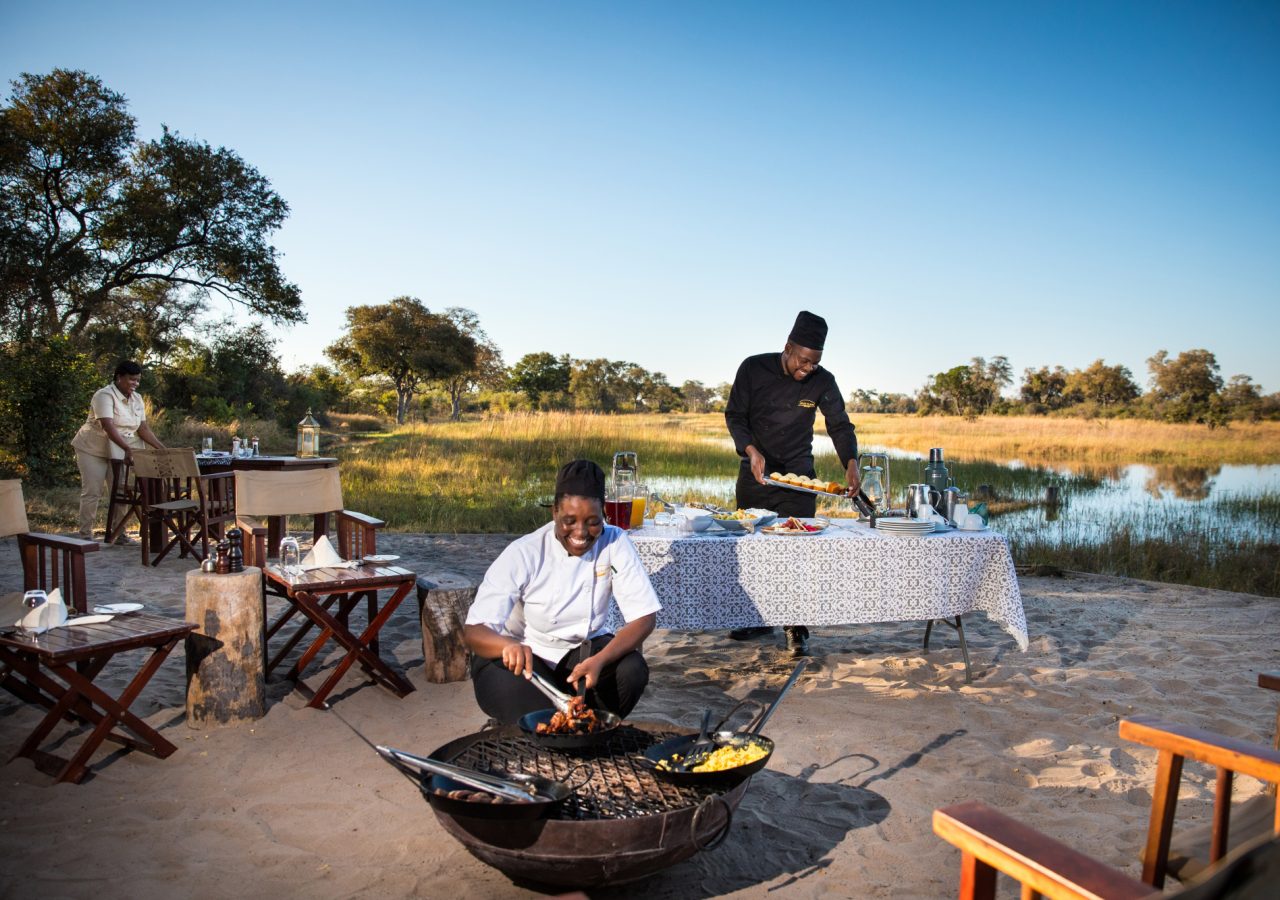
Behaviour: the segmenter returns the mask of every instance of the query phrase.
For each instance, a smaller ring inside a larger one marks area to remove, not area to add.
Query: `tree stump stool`
[[[247,566],[242,572],[230,574],[205,573],[198,569],[188,572],[186,578],[186,619],[197,624],[197,630],[186,637],[187,726],[195,729],[261,717],[265,714],[264,623],[261,569]]]
[[[477,587],[461,576],[451,573],[437,573],[420,577],[416,583],[422,630],[426,680],[436,684],[466,680],[470,673],[470,655],[464,640],[463,631],[467,612],[476,595]]]

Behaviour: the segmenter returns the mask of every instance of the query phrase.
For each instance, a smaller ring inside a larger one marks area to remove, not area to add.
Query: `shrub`
[[[90,399],[95,389],[101,386],[100,378],[88,357],[77,351],[65,337],[57,336],[8,342],[0,346],[0,468],[11,477],[22,477],[36,485],[51,485],[73,477],[76,469],[70,441],[87,414]]]
[[[330,412],[324,416],[330,429],[343,431],[351,433],[364,432],[381,432],[386,430],[388,421],[372,415],[360,414],[334,413]]]

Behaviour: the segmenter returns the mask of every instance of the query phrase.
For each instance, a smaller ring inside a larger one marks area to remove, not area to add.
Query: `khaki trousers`
[[[80,495],[79,532],[82,537],[91,540],[98,507],[102,496],[109,488],[107,481],[111,471],[110,460],[106,458],[92,455],[77,449],[76,453],[77,463],[81,476],[82,486]]]

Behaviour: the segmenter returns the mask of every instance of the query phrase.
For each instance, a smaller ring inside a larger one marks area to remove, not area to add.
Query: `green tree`
[[[575,408],[591,411],[609,413],[633,409],[640,386],[634,376],[634,370],[639,368],[633,363],[598,358],[590,360],[573,360],[570,378],[570,390]]]
[[[125,358],[137,361],[148,367],[163,368],[168,365],[199,313],[202,303],[200,299],[165,282],[144,282],[113,294],[98,316],[86,329],[79,342],[91,358],[98,361],[99,370],[104,376],[109,375],[116,361]]]
[[[413,397],[432,381],[444,381],[476,368],[478,348],[475,340],[461,331],[448,316],[431,312],[416,298],[400,296],[384,304],[348,308],[346,312],[348,333],[324,351],[346,373],[355,377],[385,376],[393,383],[396,394],[396,421],[403,424]]]
[[[1141,392],[1129,369],[1121,364],[1107,366],[1103,359],[1098,359],[1082,370],[1074,370],[1068,374],[1064,391],[1065,396],[1072,402],[1089,401],[1100,405],[1105,408],[1119,404],[1127,403],[1137,398]]]
[[[514,389],[526,395],[535,408],[539,406],[544,395],[569,392],[572,366],[568,356],[557,357],[547,352],[525,354],[511,369],[507,378]]]
[[[1147,361],[1152,380],[1152,391],[1158,406],[1167,418],[1174,421],[1207,420],[1211,411],[1211,401],[1217,396],[1223,385],[1215,355],[1206,349],[1195,349],[1182,352],[1171,361],[1166,350],[1160,350]],[[1214,423],[1221,417],[1215,410]]]
[[[48,75],[22,74],[14,83],[9,105],[0,108],[0,328],[10,334],[81,334],[96,320],[109,317],[114,293],[156,282],[191,288],[200,296],[219,294],[274,322],[293,323],[305,320],[298,288],[284,279],[267,236],[284,221],[289,208],[265,178],[232,151],[182,137],[166,128],[157,140],[135,142],[135,124],[124,97],[85,72],[56,69]]]
[[[1050,410],[1062,407],[1066,402],[1066,387],[1068,372],[1061,366],[1056,366],[1051,370],[1046,365],[1037,370],[1029,368],[1024,370],[1023,382],[1020,388],[1020,397],[1026,404],[1033,404]]]
[[[241,329],[228,321],[209,328],[209,343],[193,338],[181,339],[169,365],[158,371],[152,399],[157,405],[170,409],[185,410],[206,421],[222,423],[249,417],[281,418],[288,395],[287,381],[279,365],[276,342],[260,323]]]
[[[459,307],[450,307],[444,312],[445,317],[464,335],[475,343],[475,364],[470,368],[457,370],[440,381],[450,400],[450,419],[456,421],[461,418],[461,400],[465,393],[481,387],[499,387],[505,379],[505,372],[500,349],[494,344],[480,325],[478,316],[471,310]]]
[[[707,388],[702,382],[694,380],[686,380],[678,390],[682,398],[685,411],[692,413],[703,413],[708,411],[714,398],[713,390]]]
[[[85,418],[93,391],[104,384],[88,357],[77,351],[66,337],[54,336],[23,341],[11,341],[0,344],[0,475],[27,479],[36,484],[49,485],[68,480],[75,470],[74,453],[69,442]],[[65,398],[67,402],[51,402],[51,398]]]

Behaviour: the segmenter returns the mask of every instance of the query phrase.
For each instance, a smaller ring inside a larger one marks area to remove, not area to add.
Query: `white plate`
[[[363,557],[363,562],[378,565],[394,562],[400,558],[398,555],[384,555],[368,555]]]
[[[127,603],[104,604],[94,605],[93,612],[100,614],[122,614],[139,611],[143,609],[143,605],[139,603],[125,602]]]
[[[824,518],[818,517],[811,518],[807,517],[797,517],[801,521],[807,524],[819,526],[816,531],[798,530],[791,530],[784,528],[784,523],[788,520],[781,520],[760,529],[763,533],[775,535],[794,536],[803,536],[820,534],[830,526],[830,522]]]
[[[988,525],[984,525],[979,528],[967,528],[963,527],[955,529],[958,531],[963,532],[980,533],[988,530]]]

